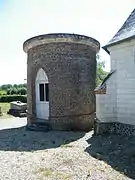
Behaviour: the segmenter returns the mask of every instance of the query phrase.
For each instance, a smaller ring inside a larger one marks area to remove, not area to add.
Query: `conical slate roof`
[[[135,9],[134,9],[123,25],[115,35],[103,48],[105,50],[109,53],[109,50],[108,52],[107,47],[111,46],[118,43],[122,41],[124,41],[128,39],[135,38]]]

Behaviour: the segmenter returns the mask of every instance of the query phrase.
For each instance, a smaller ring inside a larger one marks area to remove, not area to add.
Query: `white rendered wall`
[[[111,69],[116,69],[116,72],[108,79],[107,84],[107,91],[106,95],[99,95],[101,94],[96,95],[97,111],[97,118],[102,122],[115,122],[115,121],[127,124],[135,125],[135,40],[129,40],[131,41],[124,42],[113,46],[107,49],[110,51],[111,55]]]
[[[98,119],[102,122],[112,122],[116,121],[117,116],[116,99],[116,72],[113,73],[115,74],[112,74],[110,78],[107,80],[106,85],[107,87],[106,94],[96,94],[96,115]]]
[[[110,47],[111,55],[111,61],[115,61],[116,66],[117,70],[117,75],[116,79],[117,85],[117,121],[122,123],[135,125],[135,40],[131,40],[124,43],[122,43],[111,48]]]

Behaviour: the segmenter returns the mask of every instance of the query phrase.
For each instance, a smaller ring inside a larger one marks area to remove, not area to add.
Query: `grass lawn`
[[[0,103],[0,107],[2,108],[2,116],[0,116],[0,118],[11,117],[13,117],[11,115],[7,114],[7,113],[10,108],[10,103]]]

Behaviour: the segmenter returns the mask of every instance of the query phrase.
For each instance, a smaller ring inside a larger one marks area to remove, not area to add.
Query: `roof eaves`
[[[95,91],[100,90],[102,90],[105,86],[106,81],[110,78],[112,74],[116,72],[116,70],[111,70],[108,74],[104,79],[100,85],[95,89]]]
[[[128,37],[124,39],[114,42],[113,42],[109,44],[109,43],[106,45],[102,47],[110,56],[110,52],[107,48],[115,45],[118,44],[122,43],[122,42],[130,40],[135,38],[135,35]]]

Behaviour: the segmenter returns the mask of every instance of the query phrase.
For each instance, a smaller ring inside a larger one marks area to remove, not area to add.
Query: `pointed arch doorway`
[[[38,70],[35,82],[36,98],[36,113],[37,119],[42,120],[48,120],[49,118],[49,84],[47,75],[43,69],[42,68]]]

